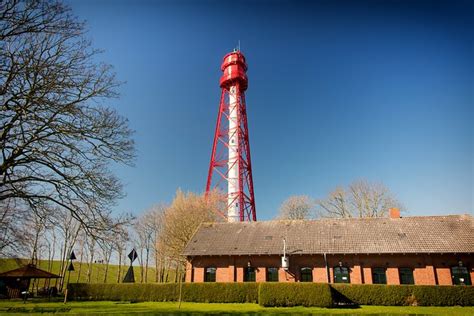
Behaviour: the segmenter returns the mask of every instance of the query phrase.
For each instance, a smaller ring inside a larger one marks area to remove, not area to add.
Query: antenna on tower
[[[238,46],[237,50],[240,51],[240,40],[238,40]]]

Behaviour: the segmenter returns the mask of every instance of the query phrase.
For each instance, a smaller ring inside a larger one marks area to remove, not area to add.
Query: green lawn
[[[260,314],[289,314],[324,315],[359,315],[363,314],[370,315],[463,315],[474,315],[474,307],[397,307],[365,306],[355,309],[343,309],[307,308],[303,307],[283,308],[265,308],[255,304],[217,304],[195,303],[182,303],[179,310],[177,302],[147,302],[141,303],[115,302],[68,302],[66,305],[61,302],[49,302],[27,301],[26,304],[18,300],[13,301],[3,300],[0,303],[0,315],[12,314],[19,315],[26,313],[31,314],[45,315],[54,313],[56,315],[79,315],[90,314],[104,315],[111,314],[118,315],[141,314],[191,315],[202,314],[247,314],[251,315]]]
[[[72,271],[70,277],[70,282],[85,283],[87,282],[87,277],[88,263],[81,263],[76,261],[74,263],[75,271]],[[10,259],[0,258],[0,273],[10,270],[18,268],[21,266],[28,264],[29,260],[25,259]],[[91,279],[91,283],[104,283],[105,268],[105,264],[93,263],[92,266]],[[107,279],[105,283],[117,283],[118,265],[109,265],[109,269],[107,275]],[[148,273],[147,283],[154,283],[155,279],[155,269],[150,267],[149,266]],[[59,275],[60,261],[53,261],[51,272]],[[43,269],[48,271],[48,262],[44,260],[39,260],[38,268]],[[134,265],[135,282],[140,282],[140,268]],[[128,266],[121,266],[121,278],[122,280],[128,270]],[[170,280],[174,280],[174,275],[173,271],[170,271]],[[79,271],[81,270],[79,279],[78,280]],[[53,279],[53,286],[55,281]]]

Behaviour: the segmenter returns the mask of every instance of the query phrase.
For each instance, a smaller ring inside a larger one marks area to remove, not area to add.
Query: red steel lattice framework
[[[221,68],[223,72],[220,80],[221,94],[219,109],[213,144],[206,188],[206,193],[215,188],[227,192],[227,214],[221,213],[229,221],[256,221],[256,214],[249,140],[245,96],[245,91],[248,86],[248,79],[246,74],[247,66],[244,55],[239,50],[235,50],[224,56]],[[223,189],[226,184],[227,188]]]

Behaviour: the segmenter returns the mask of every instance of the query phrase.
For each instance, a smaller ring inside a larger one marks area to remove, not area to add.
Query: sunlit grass
[[[11,301],[5,300],[0,302],[0,314],[9,314],[13,312],[17,315],[21,315],[23,313],[43,315],[53,313],[56,315],[77,315],[92,314],[101,315],[112,314],[117,315],[140,314],[167,314],[169,315],[178,314],[184,315],[195,314],[284,314],[345,315],[358,315],[362,314],[383,315],[474,315],[474,307],[395,307],[373,306],[364,306],[354,309],[345,309],[339,308],[335,309],[317,308],[294,307],[290,308],[266,308],[262,307],[257,304],[217,304],[195,303],[182,302],[180,308],[178,302],[146,302],[140,303],[118,302],[68,302],[66,305],[61,302],[28,301],[24,304],[21,300],[17,300]]]

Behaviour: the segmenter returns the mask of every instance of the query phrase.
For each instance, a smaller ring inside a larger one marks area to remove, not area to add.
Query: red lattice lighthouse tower
[[[246,74],[247,66],[244,55],[239,50],[235,50],[224,56],[221,68],[223,73],[220,79],[221,95],[219,108],[206,187],[206,192],[218,187],[223,192],[227,191],[227,214],[223,214],[229,222],[242,221],[256,221],[256,215],[249,141],[249,136],[246,111],[245,92],[248,86],[248,79]]]

